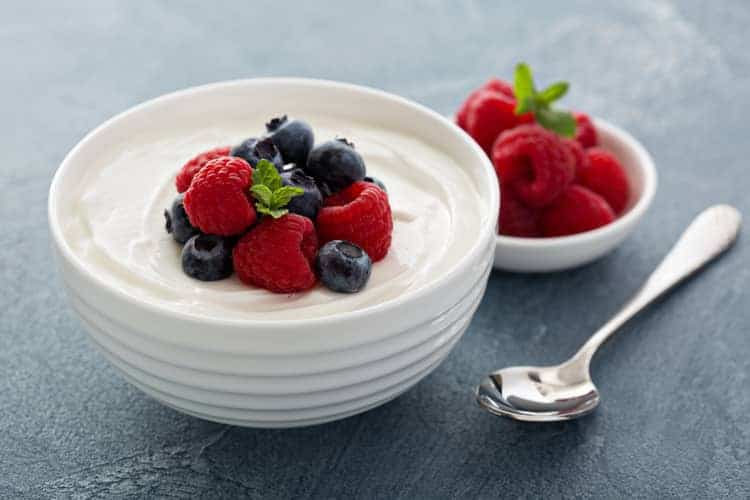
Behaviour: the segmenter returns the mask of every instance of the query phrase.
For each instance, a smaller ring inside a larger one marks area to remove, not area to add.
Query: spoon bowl
[[[574,373],[569,368],[569,364],[559,366],[537,367],[532,366],[512,367],[499,370],[486,376],[476,389],[476,396],[478,403],[493,414],[511,417],[517,420],[539,422],[573,419],[593,411],[599,402],[599,394],[587,372]]]

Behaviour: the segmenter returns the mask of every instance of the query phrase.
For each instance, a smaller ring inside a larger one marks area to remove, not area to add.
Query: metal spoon
[[[695,218],[672,249],[631,300],[584,344],[574,356],[558,366],[535,367],[529,366],[504,368],[488,375],[476,389],[476,397],[479,404],[493,414],[524,421],[546,422],[573,419],[593,411],[599,403],[599,394],[590,377],[589,368],[591,360],[597,350],[617,329],[647,306],[729,248],[736,238],[741,224],[741,214],[734,208],[727,205],[716,205],[705,210]]]

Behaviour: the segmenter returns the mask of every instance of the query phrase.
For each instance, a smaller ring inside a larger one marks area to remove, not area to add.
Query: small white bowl
[[[491,268],[499,197],[493,167],[480,148],[451,122],[424,107],[397,96],[367,88],[333,82],[301,79],[259,79],[221,83],[193,88],[156,98],[114,117],[87,135],[64,159],[53,180],[49,195],[49,222],[62,279],[74,309],[94,343],[128,381],[156,399],[180,411],[209,420],[252,427],[289,427],[322,423],[365,411],[398,396],[436,368],[462,336],[481,300]],[[458,258],[450,270],[424,286],[387,301],[352,312],[318,318],[269,321],[203,317],[174,311],[129,294],[87,269],[87,263],[72,250],[64,235],[65,213],[63,209],[86,171],[138,132],[162,130],[177,120],[188,129],[249,109],[268,117],[282,110],[301,117],[308,111],[388,127],[433,145],[453,157],[477,187],[483,214],[469,251]]]
[[[496,235],[494,268],[505,271],[538,273],[559,271],[585,265],[603,256],[618,246],[632,231],[645,214],[653,199],[657,186],[657,174],[652,158],[643,146],[627,132],[605,121],[597,119],[595,125],[601,147],[613,153],[622,163],[629,181],[631,190],[631,198],[623,214],[610,224],[594,230],[569,236],[546,238],[525,238],[500,235]]]

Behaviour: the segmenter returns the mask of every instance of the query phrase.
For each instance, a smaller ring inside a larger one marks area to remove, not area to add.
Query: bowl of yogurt
[[[481,300],[492,265],[499,198],[492,166],[480,148],[450,121],[420,105],[386,92],[337,82],[288,78],[231,81],[197,87],[162,96],[127,110],[96,128],[71,150],[57,170],[49,192],[49,222],[59,271],[73,309],[96,347],[127,380],[147,394],[178,411],[217,422],[256,427],[289,427],[316,424],[360,413],[395,398],[435,369],[460,339]],[[233,144],[257,131],[258,124],[280,114],[303,118],[312,125],[318,138],[343,136],[355,143],[371,174],[385,182],[394,216],[393,240],[387,257],[373,266],[370,282],[359,294],[337,294],[319,286],[305,293],[283,295],[244,285],[235,277],[215,282],[194,281],[180,270],[179,249],[164,230],[161,213],[174,196],[174,175],[188,158],[218,144]]]

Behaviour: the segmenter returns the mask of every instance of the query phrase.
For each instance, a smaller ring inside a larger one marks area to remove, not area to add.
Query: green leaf
[[[519,102],[535,96],[536,92],[534,87],[532,71],[528,65],[522,62],[516,65],[514,79],[514,94]]]
[[[288,186],[283,186],[272,193],[271,201],[267,204],[273,209],[277,209],[286,206],[292,198],[304,194],[304,189],[298,187]]]
[[[571,112],[555,110],[545,107],[538,110],[535,114],[537,122],[544,127],[557,133],[565,137],[574,137],[576,129],[576,122]]]
[[[276,209],[272,209],[268,207],[260,204],[257,208],[257,212],[261,214],[270,216],[276,219],[282,217],[288,213],[288,209],[284,208]]]
[[[538,123],[545,128],[565,137],[574,137],[576,128],[576,121],[570,112],[552,109],[551,104],[565,95],[569,88],[568,82],[562,81],[555,82],[540,92],[537,91],[534,85],[532,72],[529,66],[522,62],[516,66],[514,78],[514,91],[517,101],[516,107],[514,111],[516,115],[532,112]]]
[[[270,216],[274,218],[278,218],[288,213],[288,209],[284,208],[294,196],[299,196],[305,192],[302,188],[282,185],[282,180],[277,170],[273,164],[266,160],[261,160],[257,164],[253,172],[253,184],[249,191],[256,200],[256,209],[259,214]]]
[[[546,104],[550,104],[554,101],[559,99],[564,96],[567,92],[569,88],[569,83],[564,81],[560,81],[552,84],[546,88],[538,94],[538,98]]]
[[[281,187],[281,177],[273,164],[269,160],[262,159],[255,166],[253,174],[253,185],[266,185],[272,192]]]
[[[251,187],[250,191],[254,198],[264,205],[269,206],[271,205],[273,193],[266,185],[261,183],[262,184],[255,184]]]
[[[517,116],[528,112],[535,112],[538,107],[538,103],[536,98],[532,96],[517,100],[517,104],[514,112]]]

